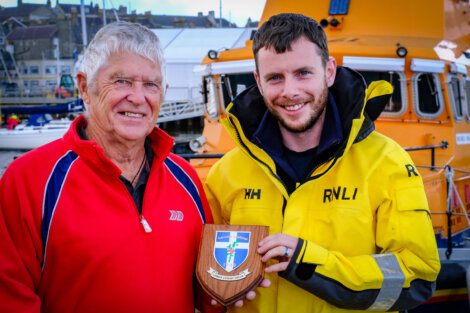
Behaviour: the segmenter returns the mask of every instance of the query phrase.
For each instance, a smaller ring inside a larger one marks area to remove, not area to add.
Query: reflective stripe
[[[373,256],[379,267],[384,277],[381,289],[375,301],[368,309],[372,311],[386,311],[390,309],[400,296],[403,286],[405,280],[405,276],[400,267],[395,255],[391,254],[379,254]]]
[[[46,257],[46,249],[48,241],[51,222],[64,184],[68,173],[72,165],[78,157],[78,155],[72,151],[69,151],[57,161],[48,179],[45,190],[43,205],[41,229],[41,233],[43,244],[43,249],[42,270],[44,266]]]
[[[193,201],[196,207],[201,218],[203,224],[205,224],[206,220],[204,211],[201,199],[196,185],[188,174],[175,162],[169,158],[166,158],[164,163],[174,177],[187,192]]]

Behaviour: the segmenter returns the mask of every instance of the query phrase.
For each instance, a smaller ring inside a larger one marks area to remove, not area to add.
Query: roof
[[[215,18],[211,19],[210,17],[206,16],[197,16],[175,15],[150,15],[137,15],[137,22],[138,22],[150,28],[182,27],[189,28],[206,28],[210,27],[219,26],[219,20],[221,19]],[[233,27],[236,25],[229,22],[225,19],[222,19],[222,27]]]
[[[39,8],[41,8],[45,6],[45,4],[35,4],[25,3],[27,4],[23,4],[19,7],[15,6],[16,7],[0,7],[0,21],[2,21],[11,17],[27,17],[35,10]]]
[[[81,4],[74,4],[58,3],[57,6],[61,8],[65,13],[70,14],[73,8],[79,13],[81,12],[80,5]],[[97,11],[97,7],[95,10],[94,7],[91,5],[87,5],[85,4],[84,6],[85,14],[96,13],[95,11]]]
[[[54,25],[47,25],[45,26],[33,26],[25,28],[16,28],[7,36],[7,40],[12,41],[18,40],[41,39],[45,39],[50,38],[54,35],[58,28]]]

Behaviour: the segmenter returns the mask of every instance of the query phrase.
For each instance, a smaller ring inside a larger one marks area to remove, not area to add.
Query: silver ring
[[[284,255],[286,258],[289,254],[287,253],[289,253],[289,249],[286,245],[285,247]]]

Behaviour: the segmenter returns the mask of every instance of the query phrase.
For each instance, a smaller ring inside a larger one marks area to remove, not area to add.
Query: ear
[[[80,95],[84,103],[88,104],[89,96],[89,86],[88,86],[86,74],[80,71],[79,71],[76,76],[77,78],[77,87]]]
[[[257,70],[256,69],[253,73],[254,77],[261,95],[263,95],[263,92],[260,79],[259,75]]]
[[[325,72],[326,80],[328,87],[331,87],[333,84],[335,80],[336,75],[337,65],[335,58],[330,56],[329,59],[326,64]]]

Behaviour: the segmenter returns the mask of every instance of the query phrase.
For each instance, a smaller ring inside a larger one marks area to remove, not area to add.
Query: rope
[[[450,209],[449,213],[451,213],[453,196],[455,195],[455,196],[458,201],[459,206],[462,208],[463,214],[465,217],[467,221],[468,225],[470,225],[470,219],[467,211],[458,191],[458,189],[454,182],[453,177],[454,179],[454,171],[450,166],[446,166],[445,169],[445,176],[448,183],[448,187],[447,194],[448,194],[447,201],[447,207],[449,211]]]

